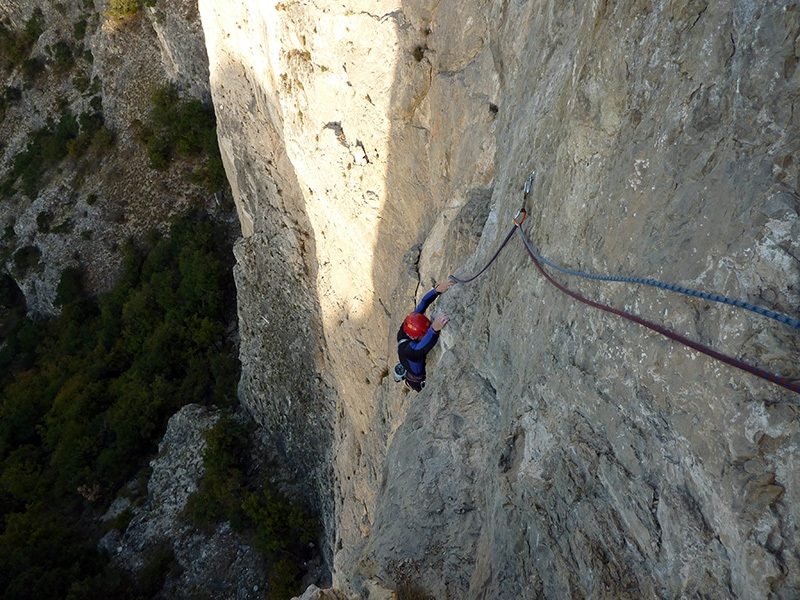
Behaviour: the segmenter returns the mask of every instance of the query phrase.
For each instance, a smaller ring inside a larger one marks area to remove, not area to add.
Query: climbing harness
[[[469,283],[484,273],[495,260],[514,234],[518,229],[526,250],[537,269],[547,281],[563,293],[584,304],[611,313],[648,328],[666,337],[715,359],[800,394],[800,382],[788,379],[724,354],[690,339],[662,326],[622,310],[590,300],[558,283],[542,266],[546,265],[565,274],[603,281],[641,284],[731,305],[768,317],[790,326],[800,329],[800,321],[768,309],[715,294],[711,294],[646,278],[616,277],[591,274],[559,266],[546,259],[537,252],[528,240],[521,226],[526,216],[525,206],[535,174],[533,172],[524,186],[524,195],[523,206],[514,218],[512,227],[496,252],[484,267],[474,276],[464,280],[451,275],[450,278],[458,283]]]

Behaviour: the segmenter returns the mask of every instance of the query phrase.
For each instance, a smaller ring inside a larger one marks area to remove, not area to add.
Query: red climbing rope
[[[722,362],[800,394],[800,383],[772,373],[719,352],[659,325],[632,314],[588,299],[565,287],[553,279],[544,269],[536,257],[524,233],[520,227],[520,233],[527,252],[541,274],[554,286],[560,291],[581,302],[593,307],[616,315],[655,331],[675,341]]]
[[[582,303],[600,310],[611,313],[650,329],[666,337],[724,363],[771,382],[794,392],[800,394],[800,382],[777,375],[729,356],[690,339],[664,327],[632,314],[588,299],[560,284],[548,274],[536,256],[521,227],[526,215],[525,210],[521,208],[514,220],[514,224],[496,252],[482,269],[472,277],[465,279],[460,279],[452,275],[449,278],[458,283],[467,283],[476,279],[485,272],[495,260],[517,230],[519,231],[528,254],[539,272],[555,287],[563,293]],[[529,191],[526,187],[526,198]]]

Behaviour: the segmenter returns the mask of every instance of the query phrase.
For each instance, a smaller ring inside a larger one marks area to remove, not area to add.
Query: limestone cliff
[[[258,590],[263,587],[268,567],[262,554],[252,547],[242,543],[242,537],[233,532],[229,522],[222,523],[209,532],[202,532],[182,518],[189,496],[198,490],[198,482],[203,472],[203,454],[207,446],[204,434],[219,418],[217,411],[197,405],[186,405],[172,417],[159,447],[158,456],[151,461],[152,473],[147,484],[147,501],[140,507],[134,507],[129,499],[119,496],[105,517],[107,521],[127,509],[135,513],[124,533],[112,528],[99,544],[112,557],[113,563],[131,573],[141,573],[153,556],[171,549],[176,565],[155,598],[182,598],[205,597],[246,599],[260,597]]]
[[[435,278],[477,270],[497,248],[520,206],[524,179],[536,171],[524,230],[539,250],[556,262],[600,273],[647,276],[730,296],[796,315],[800,306],[798,85],[800,11],[789,0],[532,1],[382,0],[258,2],[200,0],[223,157],[236,199],[244,236],[237,247],[243,402],[260,422],[281,437],[286,457],[318,493],[325,515],[336,586],[370,596],[377,583],[389,588],[410,581],[437,598],[640,597],[795,597],[800,591],[797,537],[800,479],[793,468],[800,454],[796,395],[682,347],[632,323],[578,304],[547,284],[515,239],[481,280],[452,290],[437,302],[454,316],[429,362],[430,383],[421,395],[407,394],[386,375],[395,358],[395,329]],[[590,297],[636,313],[713,347],[793,378],[799,377],[797,332],[743,311],[626,284],[567,282]]]

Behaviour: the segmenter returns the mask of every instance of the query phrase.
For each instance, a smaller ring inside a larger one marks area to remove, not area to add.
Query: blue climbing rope
[[[530,192],[535,173],[533,172],[525,184],[523,205],[513,220],[513,225],[498,249],[482,269],[472,277],[461,279],[451,274],[450,278],[458,283],[469,283],[484,273],[495,260],[517,230],[519,230],[525,248],[536,267],[545,278],[560,291],[585,304],[616,315],[641,325],[659,333],[675,341],[720,361],[800,394],[800,382],[780,376],[719,352],[668,329],[622,310],[590,300],[558,283],[543,269],[542,264],[566,274],[600,281],[642,284],[738,307],[772,319],[800,330],[800,321],[786,315],[742,301],[666,283],[648,278],[607,276],[588,273],[560,266],[548,260],[536,251],[525,235],[521,226],[526,216],[525,204]]]
[[[538,255],[526,237],[523,230],[519,228],[523,243],[535,266],[547,281],[563,293],[585,304],[606,312],[611,313],[630,321],[637,323],[687,347],[691,348],[719,361],[778,385],[796,393],[800,394],[800,381],[790,379],[770,372],[733,357],[727,355],[677,333],[667,328],[622,310],[590,300],[558,283],[547,273],[539,262]]]
[[[800,320],[791,317],[744,301],[733,299],[717,294],[708,293],[648,278],[613,276],[594,274],[580,271],[561,266],[550,261],[536,252],[535,257],[542,263],[560,272],[570,275],[599,281],[641,284],[712,301],[738,307],[775,320],[800,330]],[[531,249],[535,254],[535,249]]]
[[[733,306],[741,308],[772,319],[800,330],[800,320],[778,312],[743,301],[729,298],[720,294],[708,293],[669,283],[662,282],[651,278],[615,276],[595,274],[568,268],[554,263],[537,253],[531,246],[529,250],[535,253],[535,257],[542,263],[562,273],[583,278],[607,282],[615,282],[645,285]],[[533,172],[525,184],[523,202],[527,201],[535,174]]]

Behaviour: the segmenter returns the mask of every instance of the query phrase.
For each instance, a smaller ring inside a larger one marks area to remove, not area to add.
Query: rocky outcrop
[[[439,299],[439,308],[454,315],[430,361],[430,384],[420,395],[406,394],[388,378],[397,325],[434,279],[478,270],[498,247],[520,205],[522,183],[536,170],[525,229],[533,244],[555,262],[596,272],[646,276],[720,293],[796,315],[800,304],[797,101],[800,15],[791,1],[515,2],[396,1],[335,3],[204,2],[200,3],[225,163],[237,200],[243,235],[236,252],[243,369],[241,400],[261,423],[282,437],[286,457],[320,489],[320,505],[325,510],[335,583],[347,593],[409,581],[438,598],[638,597],[794,597],[799,591],[796,530],[800,481],[792,471],[799,449],[795,395],[562,295],[538,275],[517,238],[482,278]],[[632,311],[710,346],[797,378],[798,336],[781,325],[728,307],[627,285],[568,281],[589,297]]]
[[[241,537],[231,531],[229,522],[222,523],[210,534],[196,530],[182,517],[189,496],[198,489],[198,483],[204,471],[203,454],[207,445],[203,433],[215,424],[219,416],[216,412],[198,405],[187,405],[172,417],[159,448],[159,456],[151,462],[152,474],[148,482],[147,501],[136,513],[123,535],[113,529],[100,544],[110,552],[114,563],[137,577],[160,553],[169,552],[175,563],[158,597],[169,598],[189,598],[210,593],[216,598],[260,598],[259,590],[266,588],[266,562],[261,553],[242,542]]]
[[[159,3],[123,24],[107,17],[108,2],[59,3],[1,0],[0,16],[11,30],[21,31],[36,9],[41,11],[41,35],[31,48],[30,56],[41,62],[43,71],[31,79],[20,66],[3,73],[3,90],[17,89],[19,100],[9,103],[0,124],[0,183],[4,180],[16,155],[25,149],[33,132],[59,122],[63,116],[102,113],[103,121],[115,143],[80,159],[69,156],[47,173],[34,197],[19,193],[0,201],[0,224],[5,232],[0,243],[1,268],[11,273],[24,293],[29,311],[49,316],[59,310],[53,304],[60,275],[65,267],[82,268],[87,286],[92,292],[106,291],[120,274],[120,245],[130,238],[139,239],[151,229],[166,230],[172,217],[193,207],[221,213],[219,199],[187,179],[195,163],[180,158],[167,169],[158,172],[150,167],[146,147],[141,140],[141,123],[147,122],[154,90],[171,82],[178,86],[183,97],[210,100],[207,57],[195,1]],[[39,262],[24,271],[15,267],[12,256],[23,248],[34,248]]]
[[[153,6],[144,9],[150,23],[157,37],[160,50],[161,66],[170,82],[176,83],[186,96],[200,99],[204,102],[210,102],[208,59],[206,53],[204,37],[198,11],[197,0],[182,0],[178,2],[153,3]]]
[[[323,589],[319,588],[315,585],[311,585],[306,590],[303,595],[297,598],[296,600],[350,600],[344,594],[337,590],[333,589]]]

